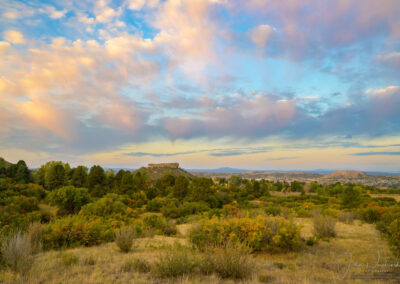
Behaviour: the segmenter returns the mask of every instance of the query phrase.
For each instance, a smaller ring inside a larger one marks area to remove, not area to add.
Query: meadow
[[[367,280],[372,283],[397,283],[400,272],[398,257],[400,250],[400,209],[398,189],[373,187],[356,184],[327,184],[243,179],[237,176],[215,179],[190,176],[177,176],[166,169],[161,177],[154,178],[144,169],[134,172],[121,170],[116,173],[94,166],[89,170],[82,166],[71,168],[64,162],[49,162],[33,172],[21,161],[16,164],[0,165],[0,228],[1,238],[0,283],[263,283],[363,283]]]

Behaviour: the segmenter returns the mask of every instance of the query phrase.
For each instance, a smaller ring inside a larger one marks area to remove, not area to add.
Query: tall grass
[[[136,237],[136,233],[134,229],[130,227],[123,227],[115,232],[115,242],[122,252],[129,252],[132,248],[134,240]]]
[[[34,259],[32,255],[32,250],[31,239],[29,235],[25,233],[21,232],[16,232],[15,234],[11,234],[8,238],[3,245],[1,249],[2,256],[5,263],[10,269],[18,273],[22,274],[26,274],[30,269],[34,263]]]
[[[199,258],[195,255],[194,251],[187,247],[177,244],[173,245],[175,246],[170,247],[162,254],[159,257],[153,264],[152,268],[154,273],[159,277],[164,278],[169,278],[192,274],[199,265]]]
[[[324,238],[335,237],[336,235],[336,221],[334,218],[326,216],[320,215],[313,217],[313,220],[314,234],[319,237]]]
[[[220,278],[243,279],[251,278],[256,268],[255,263],[250,253],[251,249],[244,244],[237,242],[228,242],[224,245],[208,248],[205,253],[202,263],[202,271],[207,274],[216,273]]]

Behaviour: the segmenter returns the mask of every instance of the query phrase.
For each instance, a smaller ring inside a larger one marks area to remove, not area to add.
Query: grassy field
[[[160,257],[160,255],[168,246],[178,242],[183,245],[189,245],[187,235],[191,224],[178,225],[178,235],[174,237],[158,236],[137,239],[133,251],[122,254],[114,242],[89,248],[78,248],[61,251],[50,251],[38,254],[34,265],[30,272],[24,277],[19,276],[5,269],[0,276],[1,283],[123,283],[234,283],[234,280],[222,280],[215,275],[206,276],[195,273],[175,279],[164,280],[156,277],[150,273],[133,272],[129,264],[135,259],[146,260],[151,263]],[[371,267],[379,261],[381,263],[394,261],[386,242],[376,230],[374,225],[364,224],[357,221],[352,225],[340,223],[336,224],[337,237],[319,243],[310,247],[306,247],[300,251],[281,254],[259,253],[253,255],[257,267],[256,272],[246,283],[364,283],[365,280],[355,280],[350,278],[355,274],[365,274],[364,270],[367,264]],[[306,238],[313,235],[312,219],[308,218],[298,218],[294,221],[302,227],[302,237]],[[394,280],[369,280],[369,283],[399,283]],[[346,269],[351,263],[358,267],[352,267],[346,274]]]

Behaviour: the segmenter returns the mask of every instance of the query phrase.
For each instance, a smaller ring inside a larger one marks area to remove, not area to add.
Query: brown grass
[[[236,283],[235,280],[221,280],[216,274],[206,275],[194,274],[172,279],[160,280],[151,273],[136,271],[123,271],[123,265],[131,259],[139,259],[150,263],[154,262],[167,247],[177,241],[184,245],[188,244],[187,240],[183,238],[156,236],[152,238],[136,239],[137,245],[136,250],[122,254],[113,242],[95,247],[70,249],[66,252],[79,256],[79,262],[71,266],[65,266],[61,260],[62,253],[55,251],[42,252],[35,256],[35,262],[25,279],[8,269],[0,271],[0,283],[25,283],[29,284],[50,283],[62,283],[66,284],[85,283],[89,284],[100,283],[224,283]],[[354,273],[363,273],[363,267],[352,268],[347,279],[342,280],[338,279],[340,269],[349,264],[349,259],[342,256],[346,253],[351,253],[353,257],[353,263],[376,264],[378,251],[383,262],[386,257],[392,256],[385,240],[381,238],[374,225],[364,224],[357,220],[352,225],[341,223],[336,224],[337,237],[329,240],[329,242],[321,241],[315,246],[307,247],[302,251],[283,254],[254,254],[255,261],[260,269],[252,278],[248,279],[245,283],[326,283],[365,283],[363,280],[354,280],[349,277]],[[296,223],[302,226],[302,237],[306,238],[313,235],[313,229],[312,218],[296,218]],[[399,283],[394,280],[369,280],[367,283]],[[93,265],[85,264],[85,258],[90,258],[96,263]]]

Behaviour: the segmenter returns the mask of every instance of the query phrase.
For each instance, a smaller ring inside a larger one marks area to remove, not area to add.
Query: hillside
[[[339,178],[352,179],[367,178],[368,176],[367,174],[361,171],[347,170],[336,170],[338,171],[334,171],[329,174],[325,175],[324,178]]]
[[[145,173],[153,180],[156,180],[160,178],[165,174],[170,174],[175,176],[179,176],[192,177],[193,175],[186,171],[180,168],[178,163],[163,163],[159,164],[150,164],[146,167],[142,167],[134,172],[134,173],[138,172]]]
[[[13,164],[9,162],[4,159],[5,158],[0,157],[0,168],[7,168]]]

